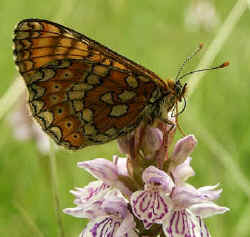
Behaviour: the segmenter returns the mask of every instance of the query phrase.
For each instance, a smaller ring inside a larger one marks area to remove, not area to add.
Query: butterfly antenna
[[[221,65],[209,68],[201,69],[193,71],[186,73],[177,79],[180,80],[187,76],[198,72],[202,72],[207,71],[219,69],[226,67],[230,64],[227,60],[226,62],[222,63]]]
[[[178,71],[176,76],[175,81],[179,80],[180,79],[179,77],[184,68],[187,63],[191,61],[191,60],[195,55],[199,53],[199,52],[203,47],[203,43],[200,43],[198,47],[192,54],[193,55],[191,55],[186,58],[181,66]]]

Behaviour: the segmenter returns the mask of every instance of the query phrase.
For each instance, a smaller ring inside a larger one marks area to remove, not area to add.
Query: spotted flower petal
[[[98,199],[99,196],[103,196],[104,195],[110,190],[110,186],[100,181],[94,181],[92,182],[91,182],[86,186],[82,188],[76,188],[75,190],[71,190],[70,193],[76,197],[74,201],[75,204],[79,205],[87,203],[90,201],[92,201],[94,199]]]
[[[134,220],[134,218],[132,214],[128,213],[128,214],[124,220],[122,221],[118,231],[116,233],[115,237],[119,237],[124,235],[125,237],[127,232],[128,234],[128,228],[130,228],[129,235],[126,235],[129,237],[136,237],[138,236],[134,230],[136,226],[136,224]]]
[[[211,202],[206,202],[197,204],[191,206],[190,209],[194,214],[203,218],[205,218],[218,214],[222,214],[230,210],[229,209],[229,208],[217,205],[215,203]]]
[[[125,220],[123,221],[119,219],[114,216],[106,215],[108,216],[103,216],[89,222],[87,226],[84,230],[80,235],[79,237],[128,237],[126,236],[136,237],[138,236],[134,230],[128,225],[126,227],[127,231],[125,233],[120,232],[120,227],[122,222],[125,222]],[[123,226],[122,231],[124,231],[124,227]]]
[[[69,191],[76,197],[74,201],[74,202],[77,206],[73,208],[67,208],[63,210],[65,214],[67,214],[80,218],[89,218],[91,219],[96,217],[103,213],[103,212],[100,213],[101,209],[99,207],[102,203],[106,194],[110,192],[112,190],[110,186],[107,185],[100,181],[97,181],[89,183],[89,185],[83,188],[77,188],[74,190]]]
[[[118,176],[118,174],[117,167],[110,161],[103,158],[99,158],[92,160],[88,161],[80,162],[77,163],[78,167],[83,168],[89,172],[90,174],[99,179],[103,181],[108,184],[112,184],[114,180],[116,180]]]
[[[191,159],[192,161],[191,157],[188,157],[184,162],[176,167],[172,172],[173,178],[174,176],[175,184],[179,186],[184,185],[184,182],[190,177],[195,175],[195,173],[191,166],[190,165]]]
[[[128,176],[127,163],[127,158],[117,157],[119,156],[115,155],[113,157],[113,162],[117,167],[119,175]]]
[[[205,186],[198,189],[198,191],[204,195],[205,197],[206,195],[207,200],[214,200],[218,199],[222,191],[222,189],[217,189],[216,191],[216,188],[220,185],[218,184],[217,184],[213,186]]]
[[[144,170],[143,175],[143,181],[144,181],[146,186],[149,185],[153,184],[154,185],[158,185],[159,187],[158,189],[163,191],[166,193],[170,193],[172,190],[174,186],[174,182],[173,181],[169,175],[163,171],[153,166],[149,166],[148,168]]]
[[[209,237],[211,236],[205,223],[202,219],[201,217],[197,216],[199,222],[200,236],[201,237]]]
[[[170,214],[172,215],[168,215],[163,225],[163,230],[166,237],[202,237],[201,232],[201,230],[199,220],[194,214],[187,209],[185,210],[186,209],[183,210],[175,211]]]
[[[167,237],[181,237],[185,236],[192,237],[202,237],[204,236],[209,237],[210,235],[202,218],[208,217],[217,214],[221,214],[229,210],[229,209],[225,207],[221,207],[210,201],[218,198],[221,192],[221,189],[216,189],[219,185],[211,186],[207,186],[197,189],[190,185],[186,184],[185,185],[175,186],[171,194],[171,208],[170,212],[162,222],[164,232]]]
[[[191,185],[187,184],[184,186],[176,186],[171,195],[172,201],[174,202],[174,206],[177,208],[187,208],[192,206],[193,205],[211,201],[217,199],[222,191],[222,189],[215,189],[219,186],[218,185],[210,186],[205,186],[198,189],[195,188]]]
[[[143,221],[145,229],[149,229],[153,223],[160,223],[165,217],[169,211],[168,200],[169,202],[168,195],[173,188],[174,184],[171,178],[164,172],[160,170],[153,166],[148,167],[143,173],[143,179],[145,183],[144,190],[134,192],[131,197],[130,201],[133,212],[135,216],[139,219]]]
[[[124,237],[130,236],[132,237],[136,237],[138,236],[135,231],[135,227],[136,225],[134,221],[133,217],[130,213],[127,208],[127,203],[122,198],[116,197],[112,198],[110,197],[104,201],[99,208],[105,210],[106,215],[100,216],[94,219],[92,219],[84,230],[80,235],[80,237]]]
[[[181,209],[190,207],[191,205],[207,201],[207,196],[201,193],[191,185],[187,185],[183,186],[176,186],[171,194],[171,199],[173,202],[176,209]]]
[[[120,174],[118,168],[115,164],[108,160],[101,158],[96,158],[98,159],[88,161],[80,162],[78,162],[78,167],[83,168],[86,170],[95,177],[102,180],[104,183],[119,189],[122,193],[128,196],[130,196],[131,192],[120,180],[119,182],[119,176]]]
[[[100,208],[103,202],[104,201],[100,199],[92,202],[87,205],[80,205],[73,208],[67,208],[63,210],[64,213],[78,218],[86,218],[93,219],[99,217],[97,216],[102,216],[105,214],[104,210]]]

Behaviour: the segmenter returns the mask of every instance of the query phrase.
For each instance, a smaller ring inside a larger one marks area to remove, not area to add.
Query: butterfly
[[[131,132],[143,121],[152,121],[157,118],[167,122],[166,114],[173,109],[177,102],[183,99],[186,89],[186,84],[181,85],[180,80],[163,80],[153,72],[117,53],[84,35],[64,26],[47,20],[35,19],[25,19],[18,23],[14,31],[14,50],[15,62],[19,71],[22,76],[27,87],[29,96],[28,102],[32,115],[46,133],[58,144],[68,149],[75,150],[92,145],[102,144],[118,138]]]

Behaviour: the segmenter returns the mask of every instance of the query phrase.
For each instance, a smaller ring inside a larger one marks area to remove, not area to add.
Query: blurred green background
[[[212,1],[198,0],[194,1],[138,0],[74,0],[70,1],[48,0],[39,1],[31,0],[0,0],[0,66],[1,78],[0,95],[5,97],[17,74],[12,57],[12,37],[15,24],[25,18],[39,18],[52,20],[79,31],[152,70],[163,78],[175,76],[185,57],[191,54],[200,42],[204,43],[204,49],[184,70],[189,71],[197,66],[229,14],[238,1],[228,0]],[[180,118],[182,127],[187,134],[195,134],[199,142],[192,156],[192,165],[197,174],[189,181],[197,187],[219,183],[224,191],[217,203],[232,209],[228,213],[210,218],[206,222],[212,235],[223,237],[239,236],[244,237],[250,236],[250,200],[250,167],[249,163],[250,153],[250,112],[249,108],[250,68],[250,12],[244,5],[245,1],[239,1],[243,4],[235,11],[243,9],[237,22],[227,22],[228,25],[236,23],[229,36],[222,46],[213,64],[219,64],[228,60],[232,63],[229,68],[208,73],[201,80],[188,100],[187,108]],[[1,117],[0,126],[1,135],[0,146],[0,236],[20,237],[25,236],[58,236],[58,228],[52,188],[49,157],[38,150],[35,139],[20,141],[13,136],[13,132],[21,127],[13,128],[9,122],[17,104],[8,109],[11,98],[2,97],[0,111],[7,110]],[[60,150],[56,152],[59,196],[62,208],[73,207],[73,196],[68,192],[71,188],[84,186],[92,177],[76,167],[76,162],[99,157],[110,158],[115,154],[119,154],[116,141],[108,144],[87,148],[77,152],[71,152]],[[71,217],[61,213],[66,236],[78,236],[85,224],[84,220]],[[188,79],[190,84],[195,81],[197,74]],[[20,121],[14,121],[13,123],[18,125]]]

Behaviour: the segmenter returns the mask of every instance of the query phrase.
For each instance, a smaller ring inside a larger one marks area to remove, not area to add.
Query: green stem
[[[193,111],[192,115],[192,119],[188,119],[186,120],[192,128],[192,130],[198,132],[196,133],[200,133],[200,137],[210,150],[216,158],[216,159],[222,163],[229,175],[232,180],[237,184],[239,189],[250,199],[250,183],[247,177],[245,176],[244,175],[239,166],[234,160],[238,160],[240,158],[233,158],[229,152],[223,148],[223,146],[217,142],[215,138],[210,134],[208,130],[207,130],[202,126],[201,122],[196,119],[195,120],[195,115]],[[199,124],[199,126],[196,125]]]
[[[198,70],[201,68],[206,68],[210,66],[214,59],[220,51],[226,41],[229,37],[240,18],[243,14],[247,8],[250,1],[248,0],[238,0],[238,2],[236,3],[226,19],[216,35],[216,36],[206,51],[205,55],[203,57],[200,62],[196,70]],[[191,95],[198,85],[198,84],[201,79],[207,73],[205,72],[201,73],[199,73],[195,74],[195,80],[190,80],[190,83],[188,96],[192,96]]]
[[[59,230],[59,235],[60,237],[64,237],[65,236],[64,231],[61,215],[61,210],[59,196],[58,187],[57,176],[56,163],[55,150],[55,146],[52,140],[51,143],[50,152],[49,154],[51,170],[51,176],[52,186],[55,202],[56,211],[57,219]]]
[[[45,236],[43,234],[33,220],[32,218],[24,207],[22,207],[19,203],[15,201],[14,204],[15,207],[17,208],[21,215],[23,219],[23,220],[27,225],[30,229],[32,233],[30,236],[43,237]]]
[[[24,91],[24,84],[21,77],[18,77],[14,82],[9,88],[5,94],[0,98],[0,119],[2,119],[16,102],[18,101],[18,99]]]

